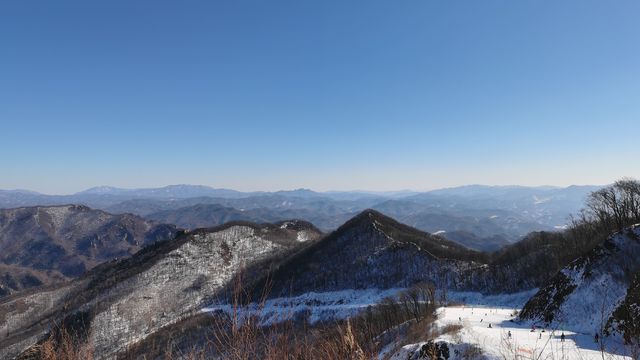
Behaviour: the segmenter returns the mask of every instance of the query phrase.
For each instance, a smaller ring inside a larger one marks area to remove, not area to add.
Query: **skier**
[[[491,322],[490,324],[489,322],[488,328],[492,328]]]
[[[594,342],[596,343],[599,343],[599,335],[596,331],[594,338]]]
[[[512,336],[512,335],[511,331],[508,331],[508,338],[511,338]]]
[[[560,339],[561,337],[561,342],[564,342],[565,340],[565,335],[563,331],[561,334],[561,335]]]
[[[543,332],[539,333],[539,339],[543,338],[542,337],[542,333]]]

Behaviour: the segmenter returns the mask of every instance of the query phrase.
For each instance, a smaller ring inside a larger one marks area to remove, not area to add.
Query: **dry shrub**
[[[373,357],[370,349],[368,353],[364,350],[354,333],[353,328],[350,321],[347,319],[346,324],[337,326],[337,336],[335,336],[324,339],[317,344],[315,351],[311,351],[311,356],[305,359],[324,359],[335,360],[339,359],[352,360],[365,360]]]
[[[419,284],[393,298],[386,298],[379,305],[369,307],[359,315],[346,320],[310,325],[303,319],[296,319],[294,313],[286,314],[283,321],[266,326],[262,326],[260,313],[248,315],[250,294],[242,286],[241,277],[239,275],[232,291],[230,311],[217,313],[212,316],[212,329],[207,346],[211,347],[209,353],[230,360],[246,360],[258,358],[268,360],[362,360],[374,358],[383,345],[380,338],[381,334],[401,324],[411,323],[409,332],[416,342],[428,339],[431,335],[431,326],[435,318],[436,300],[435,286],[428,284]],[[253,303],[253,308],[264,309],[267,298],[266,290],[257,305]]]
[[[463,327],[462,325],[458,324],[448,324],[439,329],[439,334],[442,335],[451,334],[455,334],[459,332]]]
[[[362,360],[375,358],[382,347],[405,335],[410,323],[416,342],[429,339],[431,335],[430,329],[435,317],[434,312],[437,306],[435,286],[428,284],[419,284],[393,297],[386,298],[379,304],[370,306],[358,315],[345,320],[331,321],[310,324],[306,313],[287,313],[286,308],[279,308],[280,321],[264,325],[265,308],[268,297],[269,281],[258,296],[243,284],[242,270],[234,279],[229,289],[228,304],[224,309],[184,320],[182,324],[170,327],[142,342],[131,347],[122,359],[140,359],[149,356],[170,359],[214,359],[237,360],[262,359],[267,360]]]
[[[461,359],[479,359],[484,358],[484,354],[482,350],[479,346],[471,344],[467,346],[466,346],[460,355]]]
[[[73,336],[67,331],[61,327],[52,332],[44,341],[36,346],[32,352],[36,358],[43,360],[89,360],[93,359],[92,347],[88,343],[84,343]]]

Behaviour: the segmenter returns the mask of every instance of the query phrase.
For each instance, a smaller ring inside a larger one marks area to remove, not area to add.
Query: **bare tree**
[[[640,182],[632,179],[622,179],[611,185],[591,193],[587,201],[587,207],[586,211],[591,219],[583,219],[594,221],[607,229],[622,231],[625,227],[640,221]]]

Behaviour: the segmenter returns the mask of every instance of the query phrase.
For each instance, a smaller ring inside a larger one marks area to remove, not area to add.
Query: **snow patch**
[[[299,242],[304,242],[309,240],[309,235],[307,231],[299,231],[297,234],[297,238],[295,239]]]
[[[57,229],[61,228],[65,220],[71,212],[71,206],[55,206],[53,207],[39,208],[43,211],[48,214],[51,219],[51,221],[55,228]]]
[[[285,321],[302,314],[308,317],[310,323],[343,319],[353,316],[370,306],[375,305],[386,297],[394,296],[405,289],[398,288],[381,290],[375,289],[334,291],[330,292],[311,292],[293,297],[283,297],[266,300],[263,304],[257,303],[252,303],[242,308],[243,316],[260,316],[262,324],[270,324]],[[222,312],[233,313],[234,307],[230,304],[215,304],[200,310],[204,312]]]

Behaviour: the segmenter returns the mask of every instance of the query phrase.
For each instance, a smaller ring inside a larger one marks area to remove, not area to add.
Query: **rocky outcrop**
[[[640,272],[635,274],[635,278],[628,290],[625,299],[614,312],[607,325],[607,332],[621,334],[627,344],[633,343],[637,346],[640,345]]]

